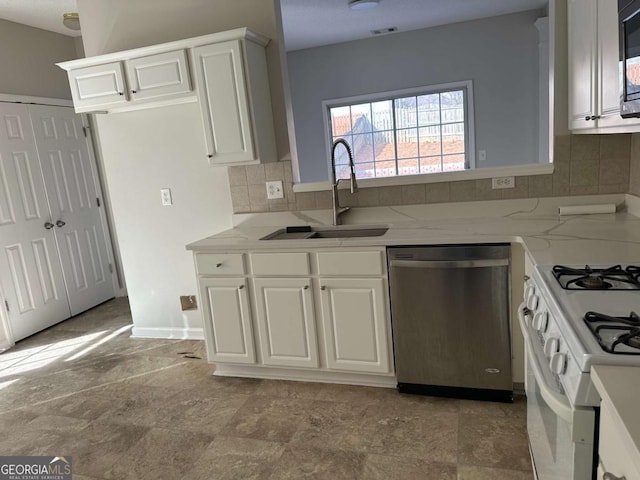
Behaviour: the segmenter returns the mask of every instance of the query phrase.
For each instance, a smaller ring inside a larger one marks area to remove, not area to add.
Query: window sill
[[[521,176],[550,174],[554,172],[554,167],[552,163],[546,163],[544,164],[534,164],[505,167],[494,167],[452,172],[391,177],[358,179],[358,187],[363,188],[408,185],[470,180],[510,176]],[[321,182],[295,183],[293,187],[294,192],[308,192],[330,190],[331,186],[329,181]]]

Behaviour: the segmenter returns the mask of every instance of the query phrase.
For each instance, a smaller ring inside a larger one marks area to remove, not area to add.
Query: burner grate
[[[604,351],[614,354],[635,355],[640,355],[640,317],[635,312],[631,312],[628,317],[614,317],[604,314],[596,312],[587,312],[584,317],[585,322]],[[634,350],[619,350],[623,346],[629,347]],[[622,332],[618,335],[612,335],[612,333]]]
[[[552,267],[552,273],[563,289],[572,290],[640,290],[640,267],[636,266],[629,266],[624,269],[619,265],[603,268],[593,268],[587,265],[583,268],[577,268],[557,265]]]

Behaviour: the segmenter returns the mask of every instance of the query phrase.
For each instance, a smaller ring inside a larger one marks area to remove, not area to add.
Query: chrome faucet
[[[340,216],[350,209],[350,207],[340,207],[339,202],[338,189],[338,185],[341,179],[336,179],[335,153],[336,147],[340,144],[344,145],[347,151],[349,159],[350,175],[350,190],[352,194],[358,191],[356,176],[354,172],[354,165],[352,152],[348,143],[343,138],[339,138],[333,142],[331,155],[331,179],[332,197],[333,219],[333,224],[337,226],[341,224]]]

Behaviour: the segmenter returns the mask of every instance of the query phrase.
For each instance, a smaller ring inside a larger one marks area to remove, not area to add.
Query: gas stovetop
[[[634,312],[630,312],[629,316],[621,317],[613,317],[602,313],[594,312],[587,312],[584,318],[585,322],[590,329],[604,351],[614,354],[623,354],[640,355],[640,317]]]
[[[620,265],[601,267],[592,267],[588,265],[581,267],[574,267],[558,265],[552,267],[552,271],[554,276],[562,288],[568,290],[640,290],[640,266],[631,265],[624,268]]]

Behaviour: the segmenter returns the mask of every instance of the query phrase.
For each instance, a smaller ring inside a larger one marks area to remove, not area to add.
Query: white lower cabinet
[[[636,479],[640,479],[640,472],[636,465],[638,462],[637,457],[634,458],[629,435],[626,432],[626,428],[614,411],[613,405],[603,399],[601,406],[599,448],[599,458],[598,479],[610,480],[623,479],[629,480]]]
[[[254,287],[256,303],[256,321],[258,328],[262,363],[266,365],[298,367],[319,367],[314,306],[310,278],[255,278]]]
[[[209,360],[215,362],[223,362],[252,364],[256,362],[252,324],[247,282],[246,278],[200,278],[199,282],[206,340]]]
[[[387,328],[388,324],[385,289],[385,282],[382,278],[368,279],[350,279],[320,278],[322,321],[324,332],[328,367],[332,369],[360,372],[387,373],[390,369]]]

